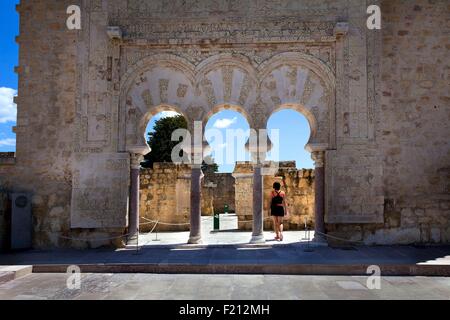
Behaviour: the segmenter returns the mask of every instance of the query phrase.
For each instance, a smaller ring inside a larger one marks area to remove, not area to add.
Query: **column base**
[[[311,242],[312,245],[317,246],[328,246],[328,243],[326,237],[322,235],[315,235]]]
[[[137,244],[138,236],[137,232],[136,234],[128,235],[128,237],[126,239],[126,244],[129,245],[133,244],[133,245]]]
[[[194,237],[190,237],[188,241],[188,244],[201,244],[203,243],[201,237],[202,236],[198,236]]]
[[[263,234],[261,235],[252,235],[252,237],[250,241],[250,244],[259,244],[267,242],[265,240],[265,238]]]

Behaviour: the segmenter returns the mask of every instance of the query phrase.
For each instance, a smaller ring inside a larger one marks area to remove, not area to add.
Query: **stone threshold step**
[[[13,265],[11,266],[0,266],[0,284],[2,284],[25,276],[32,273],[33,267],[34,266],[29,265],[25,266],[19,265]]]
[[[287,243],[277,242],[276,244],[272,244],[267,242],[263,243],[230,243],[226,244],[220,243],[216,244],[212,243],[208,244],[171,244],[159,243],[155,241],[151,244],[139,244],[139,250],[160,249],[211,249],[226,248],[230,249],[239,248],[300,248],[307,249],[321,247],[328,247],[328,244],[324,242],[309,242],[305,241],[293,243]],[[136,244],[131,243],[124,246],[123,250],[136,250]]]
[[[165,263],[153,264],[139,263],[141,264],[124,264],[78,264],[82,273],[127,273],[196,274],[267,274],[290,275],[296,275],[365,276],[372,275],[367,271],[370,264],[337,264],[333,265],[321,264],[214,264]],[[450,276],[450,265],[427,265],[405,264],[380,264],[381,276]],[[42,264],[33,266],[33,273],[65,273],[70,265],[66,264]]]

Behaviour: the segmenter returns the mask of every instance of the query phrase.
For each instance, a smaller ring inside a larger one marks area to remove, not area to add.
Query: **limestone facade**
[[[292,108],[304,114],[310,123],[311,133],[308,150],[324,154],[324,216],[327,233],[370,243],[448,243],[450,239],[450,170],[449,41],[449,6],[446,0],[387,1],[341,0],[216,1],[200,0],[178,1],[152,0],[22,0],[17,9],[20,15],[19,58],[18,118],[16,127],[17,147],[14,161],[0,164],[0,185],[7,192],[26,191],[32,194],[34,224],[33,247],[88,247],[112,244],[114,241],[79,241],[74,238],[103,238],[125,234],[128,225],[130,156],[148,152],[144,129],[151,116],[162,110],[174,110],[184,114],[192,128],[195,120],[205,124],[211,115],[224,108],[242,112],[253,129],[264,129],[270,114],[282,108]],[[69,31],[66,27],[66,7],[76,4],[82,8],[82,29]],[[383,19],[381,31],[366,28],[367,7],[372,4],[380,4]],[[122,37],[109,37],[107,27],[120,27]]]

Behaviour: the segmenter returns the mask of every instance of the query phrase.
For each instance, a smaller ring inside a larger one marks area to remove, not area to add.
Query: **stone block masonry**
[[[141,169],[140,208],[141,223],[145,223],[149,220],[159,221],[173,224],[175,225],[158,225],[158,231],[184,231],[189,230],[189,224],[190,176],[190,170],[188,166],[169,163],[155,163],[152,169]],[[214,212],[224,213],[224,204],[229,205],[229,212],[236,212],[239,221],[238,225],[240,230],[251,230],[253,217],[252,208],[252,171],[250,163],[238,162],[233,173],[206,173],[202,181],[202,215],[210,215]],[[273,183],[279,181],[286,192],[290,210],[291,216],[285,223],[286,230],[303,230],[305,219],[309,227],[313,227],[314,215],[314,170],[309,169],[297,170],[294,162],[282,162],[278,171],[272,176],[264,176],[264,206],[265,218],[270,215],[269,201]],[[146,224],[141,227],[141,231],[148,232],[153,228],[153,224]],[[266,220],[265,228],[270,230],[272,226],[271,220]],[[241,174],[250,173],[250,178]]]
[[[10,226],[9,228],[10,220],[10,205],[8,200],[8,196],[7,192],[0,190],[0,252],[8,249],[10,241],[9,242],[10,230]]]
[[[147,0],[116,1],[112,0],[21,0],[17,8],[20,15],[19,55],[16,139],[17,143],[15,158],[0,159],[0,188],[8,192],[26,192],[32,195],[33,248],[86,248],[122,244],[119,240],[102,240],[127,234],[130,221],[134,221],[138,205],[126,199],[138,199],[130,186],[133,161],[149,151],[145,139],[145,127],[152,116],[163,110],[179,111],[185,116],[190,129],[196,120],[204,123],[219,110],[232,109],[242,113],[253,130],[264,129],[273,113],[285,108],[296,110],[307,118],[312,132],[306,148],[315,156],[317,195],[318,220],[328,234],[372,244],[450,243],[450,103],[449,0],[297,0],[262,1],[258,0],[183,1]],[[179,215],[172,221],[187,221],[189,210],[190,171],[159,168],[155,174],[158,182],[168,180],[165,188],[154,191],[160,200],[141,204],[155,210],[158,204]],[[250,220],[252,201],[246,200],[252,189],[252,168],[243,166],[241,172],[235,172],[235,210]],[[380,4],[382,19],[382,30],[369,30],[366,25],[368,4]],[[67,30],[67,6],[80,5],[83,16],[81,30]],[[308,172],[283,174],[289,192],[289,184],[308,185]],[[231,198],[209,200],[202,208],[221,207],[224,201],[231,201],[232,192],[224,191]],[[123,37],[109,38],[108,27],[120,27]],[[303,217],[311,213],[299,210]],[[254,199],[259,206],[260,196]]]
[[[361,240],[368,244],[450,243],[450,240],[450,74],[450,19],[450,6],[448,1],[382,1],[383,24],[381,32],[382,36],[381,85],[378,98],[381,104],[378,111],[377,134],[377,144],[383,171],[384,212],[382,222],[374,224],[327,224],[327,231],[333,235],[355,240]]]
[[[314,170],[310,169],[297,169],[293,161],[279,162],[278,170],[272,175],[264,175],[263,180],[264,206],[264,218],[270,217],[270,195],[272,188],[274,182],[280,182],[282,188],[286,193],[286,198],[289,205],[290,218],[286,220],[284,224],[285,230],[303,230],[305,221],[310,229],[314,227]],[[244,230],[252,230],[253,209],[251,194],[253,179],[253,171],[251,163],[245,162],[238,162],[233,173],[235,178],[236,210],[239,220],[239,229]],[[264,225],[265,230],[272,230],[272,223],[271,219],[266,219]]]
[[[152,169],[141,169],[140,182],[140,223],[146,223],[150,220],[158,221],[179,225],[158,225],[158,231],[184,231],[189,230],[190,198],[190,168],[186,165],[177,165],[170,163],[155,163]],[[145,224],[140,227],[141,232],[148,232],[153,228],[153,224]]]

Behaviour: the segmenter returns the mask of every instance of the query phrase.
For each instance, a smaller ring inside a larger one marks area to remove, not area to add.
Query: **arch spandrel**
[[[243,55],[219,54],[206,59],[196,66],[176,56],[164,55],[146,58],[135,64],[131,70],[127,72],[122,83],[126,98],[121,105],[125,106],[122,112],[125,122],[125,151],[128,146],[145,144],[145,126],[149,112],[158,108],[178,111],[188,119],[189,127],[193,127],[194,121],[205,121],[214,113],[228,108],[234,109],[244,115],[252,128],[259,129],[266,128],[267,122],[272,113],[282,107],[293,106],[308,118],[313,132],[309,143],[330,143],[334,119],[334,75],[324,63],[314,57],[299,53],[287,52],[275,56],[257,66]]]
[[[308,119],[312,132],[309,143],[331,144],[330,138],[332,125],[331,121],[336,120],[329,115],[334,115],[334,101],[333,97],[335,85],[334,74],[323,62],[311,56],[299,53],[288,52],[279,54],[264,62],[257,68],[260,75],[260,100],[267,110],[266,115],[267,116],[266,123],[272,114],[280,109],[287,108],[291,108],[300,112]]]
[[[219,54],[204,60],[196,67],[197,73],[196,79],[200,94],[199,99],[199,103],[207,107],[207,114],[219,106],[238,106],[243,109],[248,113],[250,109],[254,104],[258,96],[258,87],[257,72],[250,60],[246,57],[242,55],[224,54]]]

